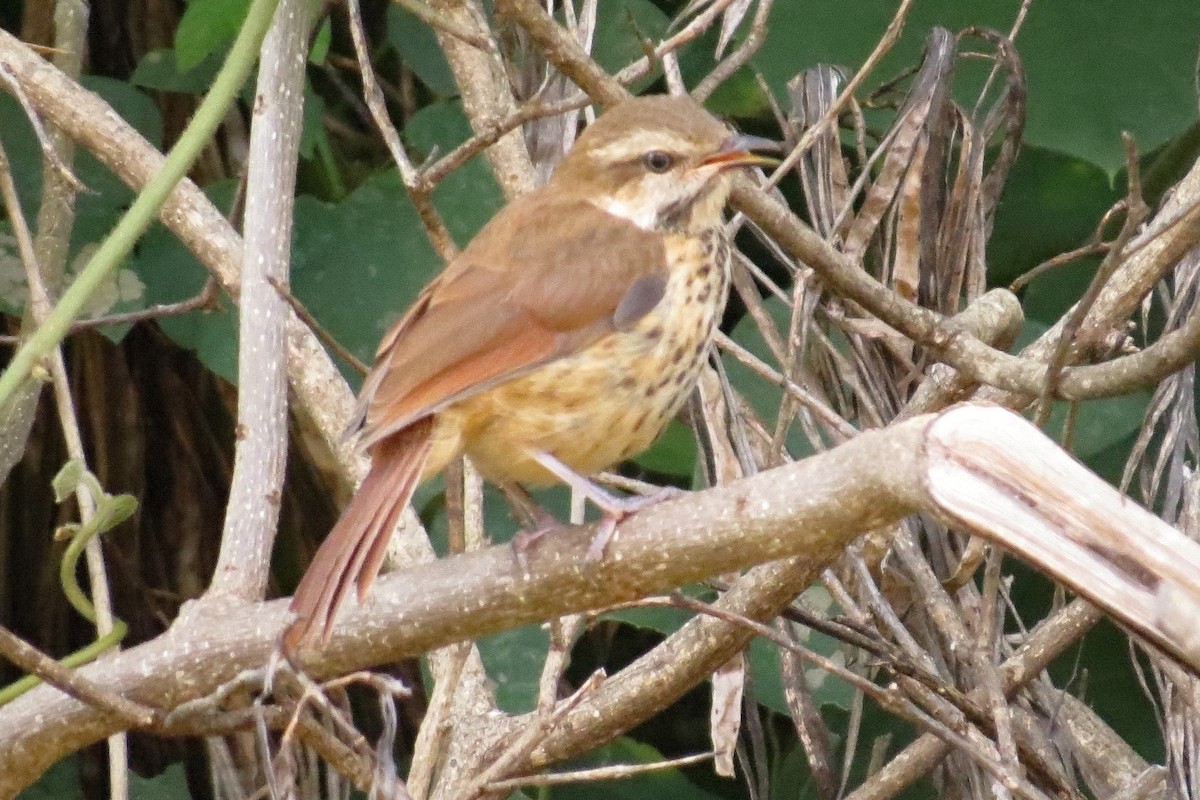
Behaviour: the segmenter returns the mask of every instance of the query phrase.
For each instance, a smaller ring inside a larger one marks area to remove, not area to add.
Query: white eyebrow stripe
[[[608,161],[620,161],[635,157],[652,150],[663,150],[674,151],[678,148],[679,138],[665,137],[660,132],[644,131],[635,135],[624,137],[592,152],[597,159]]]

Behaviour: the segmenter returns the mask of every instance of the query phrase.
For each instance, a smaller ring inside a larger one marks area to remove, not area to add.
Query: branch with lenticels
[[[1200,610],[1200,547],[1090,473],[1022,418],[996,407],[960,406],[862,435],[812,458],[655,506],[625,522],[604,561],[587,571],[582,565],[593,532],[587,527],[570,528],[538,545],[524,571],[505,545],[392,572],[380,579],[371,601],[343,614],[325,651],[301,653],[304,670],[318,678],[391,661],[531,622],[623,602],[718,574],[759,564],[717,601],[720,609],[753,619],[771,618],[863,531],[884,526],[924,509],[1023,555],[1194,670],[1200,669],[1200,655],[1187,624]],[[121,697],[163,711],[204,696],[251,668],[267,663],[288,613],[282,599],[232,611],[183,616],[172,630],[151,642],[102,660],[79,671]],[[713,670],[746,644],[753,632],[706,616],[693,619],[672,637],[673,649],[658,648],[577,702],[526,763],[513,765],[517,775],[589,748],[656,712],[693,684],[696,671]],[[49,687],[41,687],[0,710],[0,796],[18,792],[57,759],[128,725],[128,718],[88,705]]]

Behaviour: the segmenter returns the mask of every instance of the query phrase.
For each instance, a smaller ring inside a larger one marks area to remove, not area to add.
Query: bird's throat
[[[650,202],[647,198],[603,197],[588,198],[590,202],[605,212],[633,223],[644,230],[662,233],[685,233],[706,230],[720,223],[728,191],[723,185],[709,186],[706,191],[667,202]]]

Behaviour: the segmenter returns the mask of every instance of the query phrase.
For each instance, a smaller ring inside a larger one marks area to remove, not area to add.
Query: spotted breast
[[[579,353],[446,408],[439,428],[455,435],[445,446],[461,446],[484,475],[535,485],[552,484],[556,479],[530,457],[514,460],[513,453],[543,451],[583,474],[594,474],[646,449],[687,399],[710,350],[712,338],[724,307],[729,283],[730,248],[722,227],[713,227],[700,232],[668,233],[665,250],[670,256],[662,296],[654,308],[629,329],[610,332]],[[435,454],[440,436],[434,431]]]

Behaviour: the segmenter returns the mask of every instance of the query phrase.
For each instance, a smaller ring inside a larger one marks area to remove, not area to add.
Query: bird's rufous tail
[[[321,645],[326,644],[331,636],[334,617],[354,585],[362,599],[378,574],[390,537],[419,482],[430,450],[433,421],[426,417],[381,441],[372,448],[371,467],[363,483],[318,550],[296,589],[289,608],[298,615],[283,634],[284,652],[292,653],[319,634]]]

